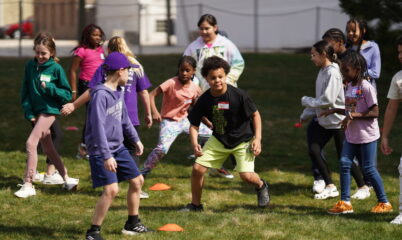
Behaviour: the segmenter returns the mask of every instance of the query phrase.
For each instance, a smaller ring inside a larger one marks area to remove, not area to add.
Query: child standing
[[[72,89],[72,101],[76,100],[76,98],[84,93],[88,88],[88,84],[96,70],[104,61],[104,53],[102,45],[105,40],[105,35],[103,31],[98,25],[90,24],[83,29],[79,45],[73,49],[73,58],[70,70],[70,85]],[[84,134],[85,132],[85,123],[84,125],[82,135],[82,141],[78,148],[78,152],[77,157],[81,158],[86,156],[86,150]],[[80,70],[78,84],[77,88],[77,72],[79,68]]]
[[[383,129],[381,139],[381,150],[383,154],[388,155],[392,153],[393,149],[389,145],[388,137],[396,117],[399,105],[402,99],[402,70],[397,72],[392,79],[388,93],[389,101],[385,112]],[[399,174],[400,191],[399,202],[399,209],[400,213],[395,219],[390,222],[393,224],[402,224],[402,158],[401,156],[399,167],[398,166]],[[397,48],[399,61],[402,63],[402,35],[397,42]]]
[[[106,58],[104,66],[107,76],[104,84],[100,84],[94,87],[91,92],[91,99],[88,108],[87,117],[86,140],[90,157],[91,176],[94,188],[103,186],[104,190],[96,205],[91,227],[86,234],[86,239],[102,239],[100,235],[100,228],[106,214],[113,200],[116,196],[118,192],[118,182],[124,181],[128,181],[129,185],[127,196],[128,218],[122,231],[123,234],[134,235],[138,233],[143,233],[151,231],[141,223],[139,217],[139,213],[140,193],[144,180],[128,150],[123,145],[124,135],[133,144],[136,146],[137,155],[141,155],[143,151],[143,146],[134,127],[130,121],[124,101],[124,96],[121,86],[124,86],[128,80],[128,70],[132,65],[123,54],[118,52],[113,52]]]
[[[166,81],[156,88],[150,93],[150,99],[153,118],[155,121],[160,122],[160,130],[158,144],[148,156],[141,173],[145,176],[150,173],[160,160],[167,154],[170,147],[178,135],[184,132],[189,133],[190,124],[187,118],[189,107],[194,104],[195,100],[199,97],[201,90],[196,84],[192,82],[196,69],[196,63],[195,59],[189,56],[184,56],[179,59],[177,76]],[[162,109],[160,114],[155,103],[155,97],[163,93]],[[204,135],[210,135],[212,131],[205,126],[201,129]]]
[[[354,52],[348,52],[343,60],[341,69],[343,77],[348,84],[346,89],[345,110],[331,109],[326,113],[343,112],[346,116],[341,125],[345,128],[346,141],[345,139],[340,160],[341,200],[333,207],[327,211],[331,214],[344,214],[353,212],[353,208],[350,199],[350,170],[355,156],[359,160],[365,176],[367,176],[372,183],[378,199],[378,204],[370,210],[374,213],[383,213],[392,211],[392,207],[387,198],[381,177],[377,169],[375,163],[377,152],[377,141],[380,135],[377,118],[379,113],[376,90],[364,77],[365,72],[367,71],[366,62],[361,54]]]
[[[30,134],[26,143],[27,159],[27,164],[24,178],[24,182],[19,191],[15,192],[15,196],[22,198],[26,198],[37,194],[32,184],[36,171],[38,158],[37,153],[37,148],[40,141],[46,155],[56,167],[60,174],[64,180],[64,187],[70,190],[77,188],[79,180],[68,177],[67,172],[53,144],[49,129],[55,120],[56,116],[60,114],[59,110],[62,103],[68,102],[71,98],[71,91],[66,76],[62,67],[57,63],[55,42],[50,34],[39,34],[34,41],[35,58],[29,61],[25,67],[25,74],[21,93],[22,101],[22,105],[26,119],[30,121],[34,126]]]
[[[258,198],[258,206],[263,207],[267,206],[270,200],[268,190],[268,186],[266,182],[260,178],[258,174],[254,172],[254,158],[261,153],[261,118],[259,113],[251,99],[243,91],[232,86],[226,83],[226,77],[230,70],[230,65],[220,57],[214,56],[205,60],[201,72],[208,82],[210,87],[199,99],[191,111],[188,117],[191,125],[190,130],[190,138],[194,153],[197,157],[196,161],[193,167],[191,180],[192,200],[182,211],[203,211],[203,206],[201,203],[201,195],[204,182],[204,175],[209,168],[220,168],[229,155],[233,154],[236,160],[237,164],[236,168],[242,180],[255,186]],[[203,117],[207,118],[213,125],[213,136],[210,137],[202,149],[198,142],[198,134],[201,121]]]

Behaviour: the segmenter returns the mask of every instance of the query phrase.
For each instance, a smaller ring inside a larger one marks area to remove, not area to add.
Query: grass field
[[[141,218],[146,225],[155,229],[167,223],[175,223],[185,228],[184,233],[163,232],[127,238],[119,233],[126,219],[125,196],[127,185],[121,183],[121,191],[110,209],[103,226],[103,236],[107,239],[332,239],[401,239],[402,227],[389,224],[398,212],[399,184],[397,170],[402,147],[402,127],[399,116],[390,139],[395,151],[391,156],[378,155],[378,165],[385,183],[385,189],[394,208],[394,213],[379,215],[368,213],[377,200],[373,193],[368,200],[352,201],[356,213],[345,216],[331,216],[326,213],[326,209],[332,206],[338,199],[324,200],[314,200],[311,190],[312,178],[310,171],[310,161],[306,152],[305,127],[298,129],[293,127],[301,112],[300,99],[303,95],[313,96],[315,80],[318,69],[313,66],[307,54],[245,54],[246,68],[239,82],[240,87],[246,90],[256,102],[263,119],[263,152],[256,160],[256,171],[270,183],[271,205],[265,209],[257,209],[255,191],[249,186],[242,184],[237,174],[234,180],[207,177],[203,197],[204,213],[182,213],[176,211],[190,201],[190,178],[192,161],[185,157],[191,153],[188,137],[184,135],[179,137],[168,154],[146,180],[144,188],[150,195],[150,199],[141,201]],[[21,181],[25,166],[24,144],[30,130],[30,125],[23,117],[19,95],[25,59],[0,58],[0,108],[2,112],[0,116],[0,239],[83,239],[86,230],[90,224],[94,206],[102,189],[91,188],[88,161],[74,159],[81,132],[65,131],[61,153],[71,176],[80,178],[79,191],[72,193],[63,191],[60,186],[36,185],[37,196],[27,199],[18,199],[12,195]],[[175,74],[178,55],[163,56],[145,56],[140,59],[155,87]],[[142,161],[157,143],[158,126],[154,125],[151,129],[141,128],[140,133],[145,149]],[[393,72],[383,72],[378,84],[381,115],[381,124],[386,102],[387,88]],[[334,145],[331,141],[325,149],[336,184],[339,188],[338,162],[334,149]],[[85,112],[81,109],[69,117],[61,118],[63,127],[74,125],[81,129]],[[152,192],[146,189],[159,181],[172,185],[172,191]],[[39,172],[45,169],[45,159],[42,154],[39,159]],[[61,63],[67,70],[70,65],[69,59],[62,59]]]

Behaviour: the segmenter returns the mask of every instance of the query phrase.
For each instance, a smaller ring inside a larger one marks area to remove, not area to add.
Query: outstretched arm
[[[393,150],[389,145],[388,137],[391,130],[398,111],[399,104],[401,100],[397,99],[390,99],[387,106],[384,116],[384,120],[382,133],[381,140],[381,150],[383,154],[387,155],[391,154]]]
[[[254,138],[251,145],[251,149],[254,155],[254,156],[258,156],[261,152],[261,148],[262,130],[261,117],[258,111],[257,111],[252,114],[252,120],[254,131]]]

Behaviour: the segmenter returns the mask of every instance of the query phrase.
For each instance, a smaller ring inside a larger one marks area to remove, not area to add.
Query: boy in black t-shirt
[[[255,156],[259,155],[261,151],[261,118],[259,113],[251,99],[241,90],[226,84],[226,78],[230,68],[229,64],[224,60],[218,57],[214,56],[205,60],[201,72],[203,76],[207,81],[210,87],[199,99],[191,111],[188,117],[191,124],[190,131],[191,144],[197,157],[196,161],[193,167],[191,180],[192,196],[192,202],[187,205],[182,211],[202,211],[201,196],[205,172],[210,168],[220,168],[229,155],[231,154],[235,157],[237,164],[236,168],[242,180],[255,186],[258,198],[258,206],[263,207],[267,206],[270,200],[267,183],[258,176],[254,171],[254,162]],[[213,135],[206,143],[202,149],[198,142],[198,131],[200,123],[203,117],[212,123]]]

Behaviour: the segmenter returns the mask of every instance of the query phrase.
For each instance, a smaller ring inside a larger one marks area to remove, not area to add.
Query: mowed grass
[[[160,232],[132,237],[123,236],[120,232],[126,218],[126,198],[127,183],[120,184],[121,190],[107,215],[102,228],[103,236],[107,239],[363,239],[400,239],[402,228],[388,223],[398,212],[399,183],[397,169],[402,147],[402,126],[398,115],[390,142],[396,151],[390,156],[378,155],[378,163],[389,199],[394,206],[394,214],[372,215],[369,211],[376,203],[375,193],[368,200],[352,201],[356,213],[345,216],[330,216],[325,211],[339,199],[315,201],[311,191],[312,179],[305,141],[305,127],[298,129],[293,127],[301,112],[300,99],[303,95],[314,96],[315,80],[318,70],[310,61],[308,54],[245,54],[246,68],[239,82],[239,86],[247,91],[254,100],[262,116],[263,126],[263,152],[256,160],[256,171],[269,182],[272,201],[268,208],[262,209],[256,208],[256,195],[253,188],[241,182],[236,173],[234,180],[206,177],[202,200],[206,210],[202,213],[181,213],[176,210],[191,201],[190,180],[192,160],[186,158],[191,152],[188,136],[180,135],[168,154],[145,181],[144,190],[150,194],[151,198],[141,201],[140,217],[147,226],[155,229],[168,223],[175,223],[185,228],[184,232]],[[0,239],[82,239],[91,222],[94,206],[102,189],[92,189],[88,161],[74,159],[81,132],[64,131],[61,153],[71,176],[80,178],[79,191],[72,193],[66,192],[59,186],[36,185],[37,196],[27,199],[17,199],[13,194],[21,180],[25,167],[24,145],[31,126],[23,117],[19,95],[24,65],[27,59],[1,58],[0,73],[0,137]],[[163,56],[144,56],[140,58],[154,86],[176,74],[178,55]],[[141,128],[140,135],[145,147],[142,162],[157,143],[158,127],[156,123],[151,129]],[[393,72],[383,72],[378,84],[382,124],[388,86]],[[330,141],[325,150],[337,186],[339,187],[338,161],[334,149],[334,144]],[[81,109],[68,117],[60,117],[63,127],[78,126],[81,130],[85,111]],[[159,181],[173,186],[171,191],[153,192],[146,189]],[[45,171],[45,157],[40,154],[38,170]],[[62,59],[61,63],[67,70],[70,65],[70,59]]]

